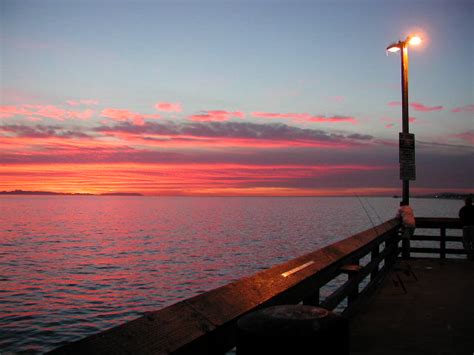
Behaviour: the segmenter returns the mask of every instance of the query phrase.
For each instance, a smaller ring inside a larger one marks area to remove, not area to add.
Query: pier
[[[393,219],[345,239],[297,258],[154,312],[149,312],[137,319],[54,350],[51,354],[224,354],[236,345],[236,322],[244,315],[269,306],[301,303],[333,310],[348,318],[351,326],[351,353],[356,354],[421,354],[472,353],[474,346],[471,336],[474,330],[474,308],[473,263],[465,260],[461,242],[459,220],[446,218],[417,218],[417,230],[410,242],[401,241],[399,220]]]

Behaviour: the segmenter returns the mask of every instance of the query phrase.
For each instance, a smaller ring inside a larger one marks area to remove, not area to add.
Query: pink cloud
[[[390,128],[394,127],[394,123],[390,123],[385,126],[386,128]]]
[[[147,118],[157,119],[161,117],[159,114],[141,114],[124,109],[104,108],[99,116],[110,118],[116,121],[123,121],[127,122],[131,120],[136,125],[144,125],[144,119]]]
[[[95,99],[83,99],[79,101],[81,102],[79,103],[82,103],[84,105],[97,105],[99,104],[99,100]]]
[[[81,100],[67,100],[66,103],[71,106],[87,105],[88,106],[93,105],[97,105],[99,104],[99,100],[93,99],[83,99]]]
[[[331,96],[329,97],[328,97],[331,101],[340,102],[344,102],[345,98],[344,96]]]
[[[438,111],[443,110],[443,106],[435,106],[429,107],[417,102],[414,102],[409,105],[416,111],[421,111],[425,112]]]
[[[143,125],[144,123],[144,117],[141,115],[137,113],[124,109],[104,108],[101,113],[100,116],[110,118],[116,121],[127,121],[132,120],[135,125]]]
[[[180,103],[159,102],[158,102],[155,105],[156,110],[160,111],[169,112],[180,112],[182,111],[182,107]]]
[[[90,119],[94,114],[96,112],[90,109],[88,109],[81,112],[69,111],[68,110],[67,117],[69,118],[84,119],[82,120]]]
[[[323,115],[318,116],[314,115],[311,115],[307,113],[280,113],[258,112],[252,112],[252,116],[260,118],[277,119],[289,119],[302,121],[315,122],[355,122],[356,120],[355,118],[348,116],[337,116],[327,117]]]
[[[31,111],[26,110],[25,108],[12,105],[13,106],[0,106],[0,118],[8,118],[13,117],[17,115],[31,115]]]
[[[351,122],[355,123],[356,122],[355,118],[348,116],[337,116],[327,117],[323,116],[319,117],[315,116],[313,116],[309,118],[308,117],[307,121],[312,122]]]
[[[4,118],[11,117],[18,115],[23,116],[29,116],[29,120],[38,120],[38,117],[48,118],[57,120],[62,121],[66,119],[88,119],[92,117],[95,112],[93,110],[77,111],[69,111],[58,107],[53,105],[31,105],[28,104],[20,106],[0,106],[0,118]]]
[[[408,105],[416,111],[429,112],[435,111],[439,111],[443,110],[443,106],[425,106],[424,104],[417,102],[413,102]],[[389,106],[401,106],[402,104],[401,102],[397,101],[393,101],[388,103]]]
[[[458,107],[451,110],[451,112],[455,113],[466,112],[474,112],[474,104],[470,104],[462,107]]]
[[[474,144],[474,130],[470,130],[472,131],[468,131],[453,135],[453,137],[463,140],[471,144]]]
[[[246,115],[242,112],[238,111],[231,112],[223,110],[211,110],[201,114],[197,114],[189,116],[190,119],[194,121],[204,122],[209,121],[226,121],[230,119],[232,117],[244,118],[245,116]]]
[[[23,105],[26,107],[31,109],[35,109],[37,110],[33,112],[30,114],[46,118],[49,118],[62,121],[65,119],[68,111],[65,110],[57,107],[53,105]]]
[[[391,106],[401,106],[402,104],[401,102],[397,101],[391,101],[393,102],[389,102],[388,105]]]

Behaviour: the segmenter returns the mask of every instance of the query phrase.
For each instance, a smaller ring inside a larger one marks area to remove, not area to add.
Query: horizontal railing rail
[[[396,259],[400,251],[398,245],[400,240],[399,233],[400,225],[398,219],[392,219],[375,227],[310,253],[223,286],[188,299],[157,311],[149,312],[137,319],[54,350],[52,354],[123,354],[127,353],[154,354],[222,354],[234,347],[236,342],[236,322],[241,316],[264,307],[273,305],[302,303],[312,305],[317,305],[332,310],[336,308],[344,315],[351,316],[356,311],[365,296],[374,290]],[[335,283],[331,292],[323,300],[320,290],[330,283]],[[347,275],[342,282],[335,280]]]
[[[416,220],[416,228],[415,233],[412,237],[408,246],[403,242],[403,255],[406,257],[410,257],[414,256],[419,257],[423,257],[418,254],[428,254],[428,257],[432,257],[432,254],[439,254],[440,259],[445,259],[447,255],[465,255],[466,251],[463,249],[461,236],[448,235],[448,232],[462,229],[462,225],[459,219],[455,218],[432,218],[418,217]],[[435,230],[439,233],[435,235],[429,235],[423,234],[427,230]],[[447,247],[447,242],[458,244],[459,248]],[[418,243],[413,243],[414,241]]]

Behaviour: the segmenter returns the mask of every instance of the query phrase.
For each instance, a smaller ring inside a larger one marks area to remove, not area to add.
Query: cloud
[[[226,121],[228,120],[232,117],[244,118],[245,116],[246,115],[242,112],[238,111],[231,112],[223,110],[209,110],[201,114],[197,114],[189,116],[190,119],[194,121],[204,122],[211,121]]]
[[[340,103],[340,102],[344,102],[345,101],[345,97],[343,96],[328,96],[329,100]]]
[[[0,118],[10,118],[18,115],[22,115],[24,116],[33,114],[28,110],[23,107],[19,106],[15,106],[13,105],[11,106],[0,106]]]
[[[451,112],[455,113],[468,112],[474,112],[474,104],[470,104],[462,107],[458,107],[451,110]]]
[[[77,129],[67,129],[63,127],[51,125],[37,125],[33,126],[21,125],[4,125],[0,127],[0,131],[8,134],[12,134],[16,137],[29,138],[49,138],[53,137],[68,138],[90,138],[91,136]]]
[[[0,189],[16,189],[73,191],[132,190],[146,194],[271,195],[295,195],[361,193],[382,193],[391,195],[399,193],[397,142],[389,146],[376,141],[372,136],[359,134],[332,134],[324,130],[298,128],[283,124],[260,124],[240,121],[208,122],[145,121],[143,125],[137,127],[130,119],[95,128],[79,127],[66,128],[63,123],[51,125],[0,125]],[[455,189],[472,189],[472,147],[463,148],[420,144],[417,149],[418,177],[415,188],[433,189],[445,186]],[[474,132],[470,131],[459,135],[460,139],[472,139]],[[259,149],[269,142],[274,142],[272,149]],[[351,149],[337,149],[344,146]]]
[[[416,111],[428,112],[439,111],[443,110],[443,106],[434,106],[430,107],[418,102],[413,102],[408,105]],[[397,101],[393,101],[388,103],[389,106],[401,106],[402,104],[401,102]]]
[[[158,114],[141,114],[124,109],[104,108],[99,116],[112,119],[116,121],[120,121],[127,122],[132,121],[134,125],[138,125],[139,126],[144,124],[144,118],[151,118],[156,119],[162,117]]]
[[[357,120],[353,117],[347,116],[343,116],[335,115],[331,117],[327,117],[323,115],[313,115],[306,113],[281,113],[259,112],[251,112],[252,116],[259,118],[276,119],[289,119],[298,121],[315,122],[327,123],[332,122],[330,123],[341,122],[350,122],[354,123]]]
[[[99,100],[95,99],[83,99],[79,101],[81,102],[79,103],[82,103],[84,105],[97,105],[99,104]]]
[[[99,104],[99,100],[93,99],[84,99],[80,100],[67,100],[66,103],[71,106],[75,106],[84,105],[88,106],[93,105],[97,105]]]
[[[200,143],[212,146],[243,146],[262,147],[293,146],[346,147],[356,145],[371,140],[372,136],[332,134],[321,130],[305,129],[278,123],[270,124],[261,124],[246,122],[212,122],[191,122],[186,123],[166,122],[161,123],[153,122],[148,122],[143,125],[138,126],[125,122],[111,127],[107,126],[97,127],[96,131],[106,134],[117,135],[131,139],[143,139],[145,138],[159,140],[191,139],[200,140]]]
[[[155,106],[156,110],[166,112],[182,112],[182,108],[181,103],[175,103],[163,102],[159,102],[155,104]]]
[[[39,117],[48,118],[60,121],[64,121],[66,119],[83,119],[83,120],[91,118],[94,115],[95,111],[89,109],[82,111],[71,111],[63,109],[53,105],[36,105],[24,104],[26,105],[12,106],[0,106],[0,118],[7,118],[17,116],[34,116],[33,119]]]
[[[471,144],[474,144],[474,130],[470,130],[472,131],[468,131],[457,134],[451,136],[465,141]]]
[[[395,124],[400,123],[402,122],[400,121],[402,120],[384,116],[386,117],[384,117],[380,118],[380,121],[385,123],[385,128],[390,128],[395,126]],[[409,122],[411,123],[413,123],[418,120],[414,117],[409,117]]]

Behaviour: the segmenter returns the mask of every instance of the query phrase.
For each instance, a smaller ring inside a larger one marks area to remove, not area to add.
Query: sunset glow
[[[399,51],[400,41],[386,48],[395,38],[409,38],[409,45],[423,44],[410,55],[410,123],[417,140],[417,178],[411,191],[473,191],[472,178],[473,133],[472,126],[472,83],[468,77],[472,62],[470,19],[466,18],[468,4],[455,1],[450,8],[413,2],[407,17],[404,5],[387,5],[311,3],[289,5],[284,2],[269,6],[257,1],[254,7],[238,3],[206,4],[159,2],[121,2],[112,10],[107,2],[19,2],[6,0],[2,9],[0,113],[0,191],[25,190],[76,193],[134,192],[149,195],[239,195],[316,196],[361,194],[374,195],[399,195],[398,133],[401,129],[401,106],[398,56],[384,56],[385,51]],[[352,12],[365,14],[357,21]]]

